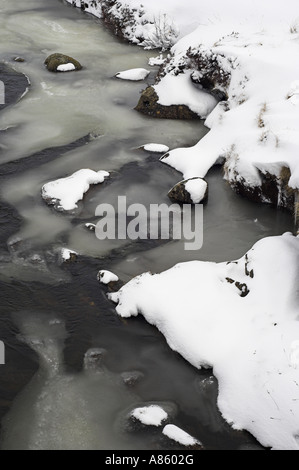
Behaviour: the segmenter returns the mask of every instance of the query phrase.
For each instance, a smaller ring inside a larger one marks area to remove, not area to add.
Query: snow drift
[[[132,280],[117,293],[109,294],[110,299],[117,303],[116,312],[123,317],[137,316],[140,312],[149,323],[153,324],[162,332],[171,348],[179,353],[196,368],[212,367],[219,382],[218,406],[224,417],[236,429],[247,429],[265,446],[275,449],[299,449],[299,308],[299,238],[287,233],[282,236],[266,238],[257,242],[247,254],[236,262],[218,263],[196,261],[179,264],[167,271],[154,275],[146,273]]]

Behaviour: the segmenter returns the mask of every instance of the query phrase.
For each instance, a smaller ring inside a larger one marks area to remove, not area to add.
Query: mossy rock
[[[60,71],[56,69],[61,65],[65,65],[70,63],[74,65],[76,71],[77,70],[81,70],[82,68],[81,64],[75,59],[71,57],[64,54],[58,53],[53,53],[55,54],[51,54],[45,61],[45,64],[47,68],[50,72],[58,72]]]
[[[150,86],[143,91],[138,103],[135,109],[140,112],[144,114],[148,115],[152,117],[168,119],[182,119],[186,120],[195,119],[201,119],[201,117],[192,111],[185,105],[177,105],[165,106],[158,103],[159,98],[154,88]]]

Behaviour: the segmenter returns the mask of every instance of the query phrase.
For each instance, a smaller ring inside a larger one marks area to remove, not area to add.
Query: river
[[[248,433],[234,431],[222,418],[217,408],[217,383],[210,370],[197,371],[169,348],[158,331],[140,318],[121,321],[96,278],[99,269],[108,269],[116,273],[124,282],[145,271],[159,272],[179,262],[193,259],[219,261],[235,259],[243,255],[258,239],[292,230],[293,223],[291,214],[265,205],[252,203],[234,194],[223,179],[221,166],[216,166],[208,174],[209,200],[204,209],[204,241],[201,251],[185,251],[183,241],[157,241],[99,240],[83,226],[87,222],[96,222],[95,209],[102,202],[116,204],[118,195],[125,195],[129,203],[170,203],[166,192],[182,178],[179,173],[158,161],[160,157],[137,149],[145,143],[158,142],[173,148],[193,145],[208,131],[201,121],[153,120],[134,111],[141,89],[153,82],[157,67],[152,67],[146,82],[130,82],[113,78],[118,71],[136,67],[148,67],[148,58],[157,54],[122,42],[113,36],[101,21],[59,0],[0,0],[0,78],[6,85],[6,106],[1,106],[0,119],[0,273],[1,297],[0,338],[5,344],[6,364],[0,366],[0,385],[1,449],[172,449],[181,447],[162,437],[159,429],[134,425],[126,418],[133,408],[153,403],[162,404],[168,410],[173,422],[200,440],[206,449],[256,449],[261,447]],[[48,181],[71,174],[81,168],[111,171],[111,177],[105,184],[91,188],[74,215],[58,214],[41,200],[41,186]],[[62,52],[78,59],[84,67],[80,72],[65,74],[50,74],[42,63],[52,52]],[[85,352],[91,348],[104,348],[103,362],[97,372],[83,367]],[[58,252],[64,246],[79,252],[78,262],[60,265]],[[131,387],[124,385],[123,372],[139,371],[140,379]],[[27,86],[26,76],[30,81],[28,92],[21,98]],[[13,57],[22,57],[24,62],[14,62]]]

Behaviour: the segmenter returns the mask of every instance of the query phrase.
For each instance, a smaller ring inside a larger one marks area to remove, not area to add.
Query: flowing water
[[[196,437],[209,449],[259,448],[258,444],[246,433],[233,431],[222,419],[217,409],[217,383],[210,371],[197,371],[169,348],[159,332],[139,318],[122,321],[106,298],[106,291],[96,280],[98,269],[111,269],[124,281],[147,270],[159,272],[179,262],[193,259],[221,261],[239,258],[260,238],[292,230],[292,216],[265,205],[254,204],[235,195],[223,180],[220,166],[214,168],[208,173],[209,200],[204,210],[204,244],[200,251],[185,251],[183,242],[110,240],[100,241],[83,226],[87,222],[96,222],[95,211],[100,202],[116,204],[118,195],[126,195],[129,203],[169,203],[167,192],[182,176],[159,161],[159,157],[137,149],[143,144],[150,142],[164,143],[171,148],[193,145],[208,131],[201,122],[153,120],[134,111],[140,92],[148,83],[152,83],[157,69],[153,67],[146,82],[127,82],[114,79],[115,72],[135,67],[147,67],[148,58],[155,54],[124,43],[115,38],[100,21],[58,0],[0,0],[0,78],[6,85],[6,106],[1,106],[0,121],[0,267],[1,301],[0,336],[6,347],[6,364],[0,367],[0,415],[2,419],[2,449],[77,449],[163,449],[180,448],[161,436],[161,429],[139,426],[127,418],[134,407],[150,403],[161,403],[169,412],[170,420]],[[76,212],[70,215],[59,213],[45,205],[41,198],[41,187],[45,182],[71,174],[81,168],[111,171],[111,179],[90,190]],[[50,74],[43,65],[45,58],[52,52],[62,52],[78,59],[85,66],[81,72],[65,74]],[[77,263],[60,265],[59,254],[62,247],[71,248],[80,254]],[[85,353],[93,348],[99,349],[100,363],[93,367]],[[124,384],[124,373],[134,373],[138,371],[136,382],[130,386]],[[25,63],[13,62],[15,56],[24,57]]]

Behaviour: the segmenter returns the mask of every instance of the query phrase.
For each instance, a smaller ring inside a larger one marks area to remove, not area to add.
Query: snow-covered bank
[[[146,144],[142,147],[145,151],[155,153],[163,153],[163,154],[169,151],[169,147],[163,144],[151,143],[147,144]]]
[[[212,365],[220,383],[219,406],[225,418],[239,428],[247,428],[266,446],[298,449],[298,401],[296,361],[298,334],[298,239],[289,236],[261,241],[237,264],[190,263],[156,276],[144,275],[126,286],[112,299],[120,301],[118,309],[123,316],[135,315],[140,311],[165,334],[170,345],[196,366]],[[179,42],[172,49],[172,58],[166,63],[157,86],[159,90],[165,83],[186,81],[194,94],[200,95],[200,85],[217,96],[226,96],[227,100],[217,105],[206,121],[212,131],[191,149],[176,149],[162,159],[181,171],[185,178],[203,177],[216,161],[225,162],[226,177],[232,186],[256,199],[291,207],[296,196],[291,188],[298,188],[298,112],[297,97],[298,63],[295,59],[298,54],[297,4],[293,1],[239,4],[235,1],[202,3],[189,0],[182,4],[181,9],[194,25],[181,30]],[[178,6],[177,0],[163,4],[179,22],[184,22],[175,11]],[[161,3],[145,1],[143,7],[149,11],[156,8],[156,15],[160,11]],[[129,22],[125,28],[131,40],[142,45]],[[110,2],[115,30],[117,23],[115,2]],[[126,18],[119,13],[118,22],[125,26]],[[144,32],[150,26],[136,22]],[[130,6],[138,4],[128,0]]]
[[[183,173],[185,179],[195,176],[204,177],[209,169],[221,158],[224,163],[225,177],[236,190],[254,199],[272,203],[286,207],[293,208],[296,191],[299,187],[299,109],[296,99],[297,94],[294,80],[299,76],[299,64],[292,59],[299,53],[299,36],[287,30],[274,33],[258,32],[251,36],[243,34],[233,34],[218,40],[206,38],[201,46],[201,28],[174,46],[174,56],[165,69],[166,76],[162,79],[159,85],[171,74],[176,74],[178,63],[183,63],[183,73],[192,73],[199,72],[198,84],[203,84],[210,80],[210,87],[227,93],[228,100],[220,102],[204,122],[211,130],[195,147],[175,149],[163,158],[163,162],[167,163]],[[222,85],[216,76],[213,84],[211,71],[206,68],[201,72],[200,65],[206,55],[210,56],[211,52],[218,58],[217,62],[221,70],[231,78]]]
[[[195,367],[212,367],[219,382],[219,392],[218,405],[225,419],[237,429],[247,429],[265,446],[275,449],[299,449],[299,399],[298,378],[299,356],[298,342],[299,338],[298,308],[299,292],[299,238],[287,233],[282,236],[266,238],[256,243],[246,255],[237,261],[229,263],[214,263],[197,261],[179,264],[167,271],[154,275],[146,273],[132,280],[117,293],[109,294],[110,298],[118,304],[116,308],[119,315],[123,317],[137,316],[140,312],[148,322],[156,326],[165,336],[170,347],[179,353]]]
[[[61,257],[63,262],[73,261],[77,258],[78,254],[78,253],[74,251],[67,248],[62,248],[61,251]]]
[[[205,124],[212,130],[193,148],[172,150],[163,161],[182,172],[185,179],[196,176],[204,177],[209,169],[220,159],[225,163],[225,176],[233,188],[252,199],[275,204],[293,209],[299,186],[299,160],[298,156],[299,140],[299,63],[295,60],[299,51],[299,27],[298,6],[295,0],[274,3],[267,0],[261,3],[255,0],[241,4],[235,0],[200,2],[196,0],[167,0],[162,4],[157,0],[144,0],[141,7],[140,0],[67,0],[71,3],[103,18],[112,26],[116,34],[144,47],[163,47],[163,42],[169,45],[176,42],[171,51],[172,56],[165,65],[155,90],[160,95],[158,103],[177,104],[177,97],[203,117],[207,115],[213,107],[212,103],[205,103],[207,97],[197,88],[201,86],[219,97],[227,96],[227,101],[219,103],[207,119]]]
[[[175,42],[179,34],[178,30],[173,21],[172,17],[168,15],[167,11],[168,3],[164,9],[156,1],[145,4],[136,0],[130,1],[106,0],[67,0],[68,3],[96,16],[103,19],[116,35],[133,43],[139,45],[148,49],[159,48],[163,50],[169,49]]]

